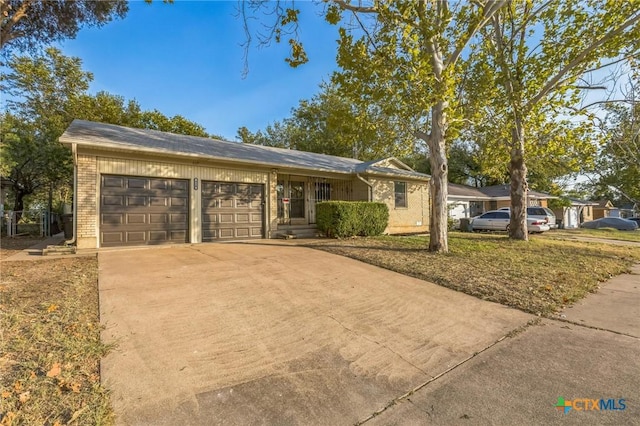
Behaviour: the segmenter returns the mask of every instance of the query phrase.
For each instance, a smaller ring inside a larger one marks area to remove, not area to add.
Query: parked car
[[[548,224],[550,228],[554,229],[558,227],[556,221],[556,217],[552,210],[545,207],[533,206],[531,207],[527,207],[527,216],[535,219],[544,220]],[[505,207],[498,209],[501,211],[510,211],[510,207]]]
[[[640,229],[640,217],[633,217],[631,218],[627,218],[625,219],[633,221],[637,224],[638,224],[638,225]]]
[[[484,230],[491,230],[506,231],[509,229],[510,217],[510,212],[506,210],[494,210],[472,218],[471,227],[473,231]],[[527,217],[527,230],[531,233],[541,233],[550,229],[544,220]]]
[[[634,221],[621,218],[613,217],[606,217],[582,223],[580,226],[582,228],[592,229],[607,228],[613,228],[619,230],[634,230],[638,229],[638,224]]]

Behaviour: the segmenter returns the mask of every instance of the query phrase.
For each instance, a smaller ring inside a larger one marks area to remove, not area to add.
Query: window
[[[394,190],[395,208],[407,208],[407,201],[406,182],[394,182]]]
[[[497,208],[497,201],[493,200],[491,201],[489,201],[489,210],[496,210]]]

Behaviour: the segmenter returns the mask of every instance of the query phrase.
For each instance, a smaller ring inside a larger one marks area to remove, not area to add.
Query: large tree
[[[571,108],[577,104],[581,90],[589,89],[581,78],[591,71],[604,67],[609,62],[616,62],[637,56],[640,52],[640,5],[637,1],[579,0],[557,0],[540,3],[522,0],[513,2],[492,16],[491,25],[483,29],[481,39],[471,57],[479,62],[484,74],[492,76],[484,88],[496,87],[489,91],[490,108],[493,114],[504,118],[507,135],[501,138],[503,149],[509,153],[508,169],[511,187],[511,218],[509,234],[511,238],[527,240],[526,214],[528,183],[527,178],[527,147],[539,148],[531,154],[554,156],[554,149],[563,147],[545,146],[545,138],[534,140],[536,134],[529,129],[540,130],[548,116],[555,120],[563,115],[571,115]],[[562,143],[574,146],[575,141],[568,137]]]
[[[453,140],[460,125],[456,120],[458,112],[455,96],[460,80],[460,59],[471,41],[481,29],[485,27],[507,1],[454,2],[450,1],[374,1],[371,5],[363,6],[336,0],[329,9],[328,18],[334,20],[337,13],[347,11],[352,13],[358,24],[357,29],[340,28],[338,63],[342,70],[334,78],[344,92],[354,94],[353,100],[364,104],[373,103],[384,106],[386,115],[398,117],[416,126],[412,129],[415,136],[425,142],[428,148],[431,174],[431,209],[429,250],[437,252],[448,252],[447,229],[448,210],[447,203],[448,164],[447,157],[447,143]]]
[[[447,252],[447,182],[448,176],[447,143],[455,134],[456,103],[453,96],[459,80],[457,69],[460,58],[477,32],[488,24],[496,12],[506,4],[508,0],[459,2],[445,0],[421,1],[406,0],[384,1],[375,0],[367,4],[340,0],[326,1],[325,17],[328,22],[339,25],[339,43],[338,64],[343,70],[333,78],[344,96],[360,106],[378,105],[383,115],[406,123],[416,138],[421,140],[428,146],[431,175],[431,191],[432,195],[429,250],[436,252]],[[286,8],[278,1],[268,15],[275,21],[266,37],[258,40],[265,44],[271,37],[279,42],[286,33],[292,50],[288,62],[294,67],[304,63],[308,60],[303,46],[297,38],[298,9]],[[245,28],[247,28],[249,10],[264,12],[265,2],[242,2],[241,8],[245,16]],[[354,25],[350,25],[344,14],[349,14]],[[252,37],[247,29],[249,43]]]
[[[117,18],[123,18],[128,10],[128,2],[123,0],[0,0],[0,50],[34,51],[41,46],[67,38],[74,38],[82,26],[100,26]]]

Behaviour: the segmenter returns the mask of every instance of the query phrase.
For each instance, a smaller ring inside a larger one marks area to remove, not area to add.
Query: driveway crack
[[[428,377],[434,377],[407,359],[402,355],[386,345],[371,338],[365,335],[361,334],[350,328],[346,326],[341,322],[331,315],[327,316],[338,324],[343,328],[353,334],[377,345],[387,350],[392,353],[405,362]]]
[[[408,400],[409,397],[418,391],[474,358],[477,356],[490,349],[502,341],[521,333],[531,326],[539,324],[541,320],[537,318],[527,322],[525,325],[518,327],[495,341],[484,348],[472,354],[451,367],[434,376],[398,397],[395,398],[386,405],[373,413],[366,418],[355,423],[355,426],[359,426],[364,424],[381,414],[388,409],[404,400]]]

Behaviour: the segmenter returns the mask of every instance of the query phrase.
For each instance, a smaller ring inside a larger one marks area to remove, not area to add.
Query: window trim
[[[408,209],[408,190],[407,186],[408,186],[406,181],[394,181],[394,208],[397,209]],[[404,192],[402,195],[402,197],[404,201],[403,205],[398,205],[398,195],[400,194],[398,191],[398,187],[400,184],[404,186]]]

